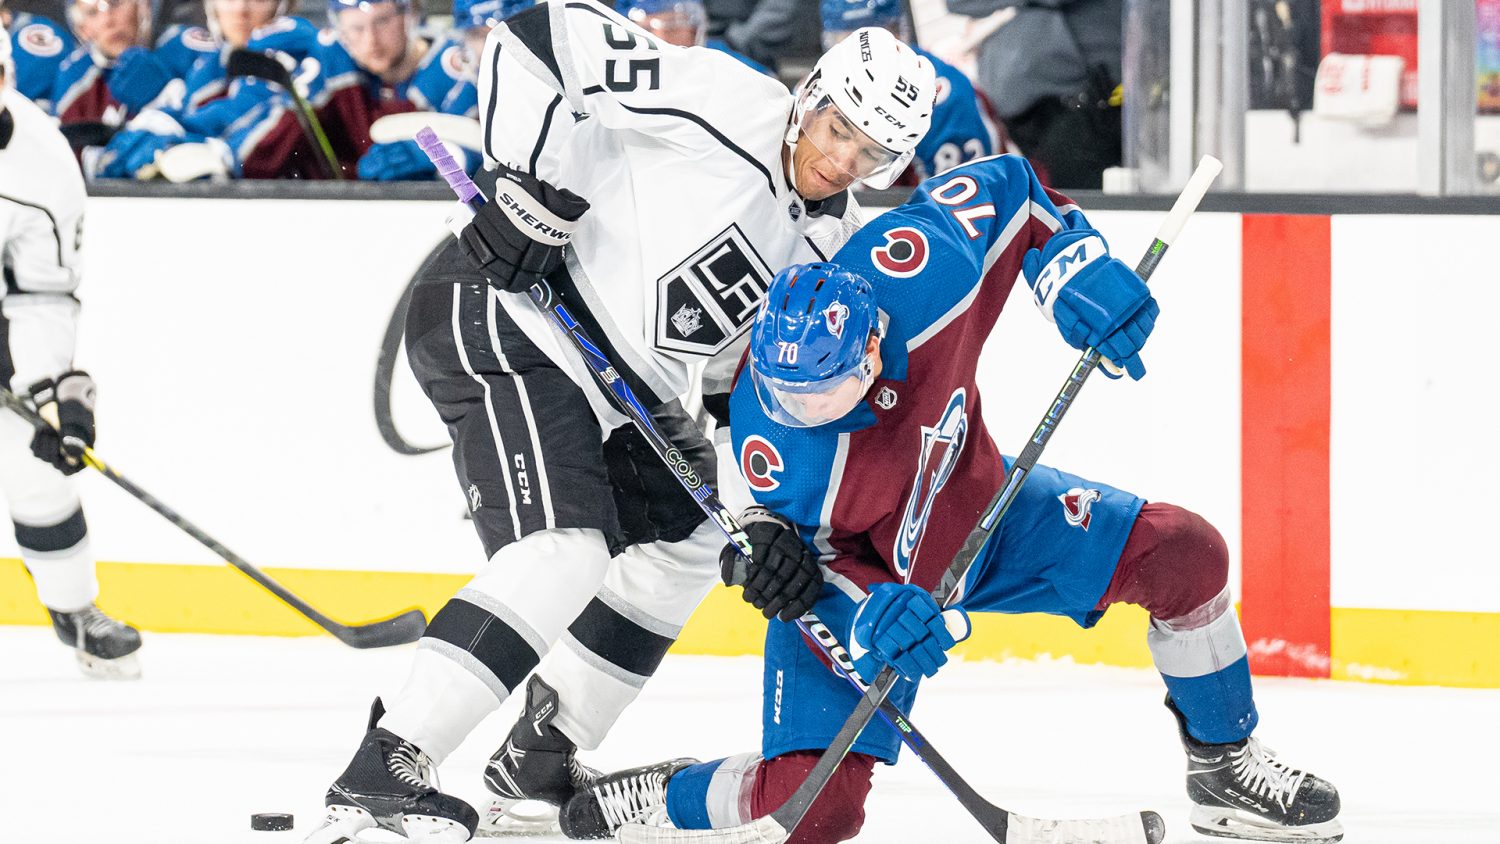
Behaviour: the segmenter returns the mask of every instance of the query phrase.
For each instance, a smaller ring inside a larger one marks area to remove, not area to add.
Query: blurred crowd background
[[[495,23],[532,7],[530,0],[373,0],[0,0],[0,18],[11,42],[17,88],[58,118],[90,180],[305,179],[420,180],[436,175],[413,143],[411,112],[441,112],[439,135],[478,167],[477,56]],[[1107,170],[1122,164],[1123,101],[1168,91],[1165,65],[1159,80],[1123,86],[1122,56],[1132,22],[1149,21],[1166,0],[618,0],[616,10],[673,44],[718,49],[794,88],[826,47],[858,26],[885,26],[932,58],[940,74],[939,119],[905,183],[977,156],[1011,151],[1026,155],[1047,183],[1063,189],[1099,188]],[[1382,3],[1379,12],[1348,0],[1249,0],[1249,109],[1286,111],[1294,123],[1322,97],[1368,124],[1372,113],[1415,110],[1416,0]],[[1479,111],[1500,106],[1500,39],[1491,50],[1485,32],[1500,38],[1500,4],[1479,0]],[[1369,79],[1389,75],[1389,96],[1372,97]],[[1133,57],[1139,73],[1151,74],[1150,46]],[[1352,74],[1365,81],[1358,91],[1337,90]]]

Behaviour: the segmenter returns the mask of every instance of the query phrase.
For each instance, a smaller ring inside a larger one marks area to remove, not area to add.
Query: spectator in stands
[[[45,111],[51,112],[51,93],[60,65],[76,47],[72,34],[53,20],[23,11],[15,11],[0,3],[0,27],[9,30],[15,74],[13,86],[18,92],[37,103]]]
[[[1016,17],[989,36],[980,48],[978,80],[1017,146],[1029,158],[1046,184],[1059,189],[1101,188],[1103,169],[1121,164],[1122,136],[1119,95],[1123,33],[1123,0],[947,0],[950,12],[981,19],[1005,7],[1016,7]]]
[[[828,49],[861,27],[883,27],[908,44],[933,64],[937,79],[937,89],[931,127],[916,148],[912,163],[897,181],[897,185],[915,187],[923,179],[968,161],[1005,151],[1002,135],[991,113],[989,105],[963,73],[915,44],[915,40],[905,23],[901,0],[820,0],[824,46]]]
[[[719,39],[731,50],[775,71],[788,59],[806,59],[809,65],[821,52],[818,36],[817,5],[799,0],[704,0],[708,22],[707,36],[710,41]]]
[[[620,14],[668,43],[684,47],[705,46],[725,52],[760,73],[775,76],[771,68],[732,49],[722,37],[709,38],[707,34],[708,22],[706,9],[701,0],[626,0],[615,7]]]
[[[165,31],[154,49],[148,49],[151,20],[149,0],[73,0],[67,14],[80,43],[59,68],[51,96],[52,110],[63,125],[88,123],[116,129],[132,116],[172,95],[169,84],[186,76],[196,60],[219,49],[210,33],[205,28],[176,26]],[[102,136],[84,137],[75,132],[70,138],[76,147],[102,144]]]
[[[277,50],[307,55],[317,47],[317,30],[309,22],[286,16],[287,0],[204,0],[208,11],[208,30],[217,48],[197,58],[180,86],[172,86],[153,107],[145,109],[110,139],[102,154],[85,158],[85,173],[92,178],[150,178],[160,152],[185,143],[204,143],[223,133],[242,110],[220,100],[228,91],[227,60],[233,49],[249,46],[257,50]],[[221,164],[207,168],[206,173],[227,173],[231,161],[226,145],[218,143],[214,157]]]
[[[248,178],[320,178],[353,176],[381,180],[431,177],[434,171],[412,141],[373,145],[369,127],[383,115],[425,110],[477,116],[477,94],[471,92],[463,45],[450,38],[435,45],[419,35],[418,19],[409,0],[329,0],[329,18],[336,40],[319,45],[314,58],[317,72],[307,84],[313,115],[300,115],[294,100],[277,86],[269,86],[271,94],[236,119],[226,140],[232,149],[238,174]],[[303,126],[315,121],[324,131],[337,169],[331,167],[319,144]]]

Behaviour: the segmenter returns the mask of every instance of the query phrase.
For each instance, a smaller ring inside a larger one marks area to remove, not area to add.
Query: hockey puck
[[[293,815],[289,813],[257,813],[251,815],[251,829],[259,831],[284,831],[293,829]]]

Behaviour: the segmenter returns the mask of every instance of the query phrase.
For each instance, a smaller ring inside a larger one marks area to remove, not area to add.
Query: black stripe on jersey
[[[424,637],[446,642],[472,655],[483,665],[509,690],[516,690],[540,660],[540,656],[516,630],[499,618],[481,607],[458,598],[452,598],[427,625]]]
[[[532,175],[536,175],[537,165],[545,144],[556,109],[562,101],[561,95],[556,95],[545,111],[543,123],[537,138],[529,163],[528,170]]]
[[[595,596],[569,627],[569,632],[584,648],[615,666],[636,675],[650,677],[657,668],[674,640],[643,628],[621,614]]]
[[[0,388],[5,388],[15,390],[11,384],[11,380],[15,374],[14,364],[9,349],[9,341],[8,337],[9,325],[2,308],[0,308]],[[6,268],[8,273],[10,268]]]
[[[4,194],[0,194],[0,199],[38,210],[45,214],[51,224],[57,247],[57,262],[60,267],[64,266],[60,231],[55,217],[49,209],[44,206],[24,201]]]
[[[566,4],[566,8],[583,10],[591,13],[607,21],[612,21],[609,17],[598,9],[585,3],[578,3],[575,2]]]
[[[636,396],[645,407],[651,408],[670,400],[676,396],[660,396],[648,385],[644,379],[626,364],[612,335],[606,331],[587,305],[579,290],[578,285],[566,264],[547,278],[552,287],[591,340],[597,345]],[[612,393],[609,398],[613,403]]]
[[[756,158],[735,144],[726,136],[701,117],[685,110],[670,108],[639,108],[620,103],[622,107],[629,111],[640,114],[664,114],[679,117],[697,124],[727,148],[750,164],[762,174],[766,180],[768,188],[774,196],[776,192],[770,171]]]
[[[820,261],[827,261],[828,259],[826,255],[822,252],[811,238],[804,237],[804,239],[808,245],[818,257]]]
[[[543,63],[556,79],[556,90],[565,90],[559,64],[554,51],[548,6],[544,4],[537,4],[506,19],[505,24],[524,46]]]
[[[64,551],[74,548],[86,538],[87,528],[82,509],[78,508],[60,523],[48,526],[30,526],[16,522],[14,526],[16,542],[23,549],[36,552],[53,552]]]
[[[497,106],[499,82],[499,75],[498,68],[503,45],[497,41],[492,64],[491,73],[492,78],[491,87],[491,92],[485,120],[482,125],[485,129],[483,140],[486,155],[492,160],[498,160],[494,152],[491,137],[495,124],[495,113]]]

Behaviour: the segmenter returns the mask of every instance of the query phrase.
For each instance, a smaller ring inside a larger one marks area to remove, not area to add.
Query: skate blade
[[[1298,826],[1275,825],[1256,815],[1238,810],[1200,806],[1195,806],[1190,815],[1190,823],[1198,833],[1209,836],[1245,840],[1275,842],[1296,842],[1308,844],[1317,844],[1337,842],[1344,838],[1342,824],[1336,819],[1317,824]]]
[[[354,806],[332,805],[328,807],[322,824],[311,832],[304,840],[304,844],[350,844],[359,840],[359,834],[365,830],[379,826],[372,815],[364,809]]]
[[[555,836],[562,834],[558,823],[559,807],[544,801],[494,798],[482,815],[476,834],[477,838],[528,837]]]
[[[114,659],[106,659],[94,656],[82,650],[74,650],[81,671],[90,679],[128,681],[141,679],[141,668],[136,652]]]
[[[447,818],[432,816],[410,814],[402,816],[401,825],[407,840],[413,844],[459,844],[470,841],[472,836],[464,825]]]

